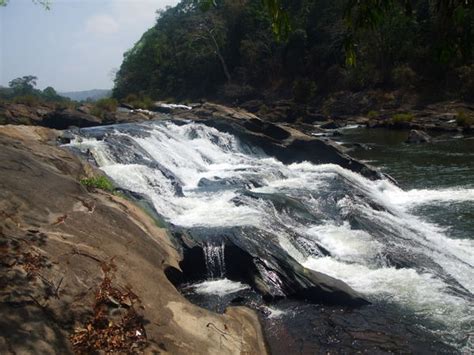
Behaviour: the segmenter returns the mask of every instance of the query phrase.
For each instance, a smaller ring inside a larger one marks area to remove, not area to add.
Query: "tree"
[[[14,91],[15,95],[23,95],[32,94],[37,83],[38,78],[37,77],[32,75],[27,75],[29,76],[24,76],[19,78],[13,79],[13,80],[9,82],[9,87]]]
[[[50,10],[51,1],[49,0],[32,0],[33,3],[41,5],[46,9]],[[4,6],[3,7],[8,5],[9,1],[10,0],[0,0],[0,7]]]

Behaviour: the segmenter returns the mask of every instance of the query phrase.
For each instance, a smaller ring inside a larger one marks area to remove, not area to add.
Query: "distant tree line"
[[[16,103],[20,103],[34,105],[42,102],[47,103],[70,102],[70,99],[59,95],[54,88],[50,86],[42,90],[36,89],[38,77],[31,75],[24,76],[14,79],[9,82],[9,87],[7,88],[0,87],[0,99],[4,101],[10,101]]]
[[[296,101],[307,102],[318,96],[341,90],[355,91],[373,89],[417,91],[445,98],[472,99],[474,94],[473,34],[474,28],[474,8],[471,0],[294,0],[290,1],[276,0],[224,0],[208,1],[182,0],[177,6],[160,12],[155,26],[146,32],[133,48],[125,53],[122,65],[117,73],[113,95],[119,99],[132,95],[150,96],[154,99],[173,98],[199,98],[217,95],[223,98],[244,100],[264,94],[271,97],[292,96]]]

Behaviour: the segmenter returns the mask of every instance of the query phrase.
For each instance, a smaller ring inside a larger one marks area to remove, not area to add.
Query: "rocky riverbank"
[[[6,317],[0,322],[0,347],[12,352],[35,351],[87,352],[96,349],[120,351],[153,351],[176,353],[188,351],[202,353],[266,353],[266,348],[259,320],[253,311],[242,307],[229,307],[222,316],[190,304],[177,290],[182,282],[191,280],[203,265],[203,250],[199,243],[199,235],[207,231],[195,230],[181,236],[170,236],[166,230],[157,227],[154,220],[128,200],[111,193],[84,187],[79,181],[101,173],[72,153],[57,146],[58,140],[69,142],[75,130],[67,134],[50,128],[7,125],[0,128],[1,158],[0,162],[1,212],[4,218],[0,226],[1,250],[3,254],[1,306]],[[356,123],[371,126],[369,117],[343,118],[311,122],[300,118],[293,122],[270,120],[241,108],[233,108],[211,103],[200,103],[190,107],[162,105],[155,112],[125,108],[101,118],[93,116],[87,106],[74,109],[50,110],[16,105],[0,108],[0,114],[12,123],[59,128],[100,126],[111,124],[167,119],[178,125],[191,120],[237,136],[244,141],[287,164],[306,161],[318,164],[333,163],[372,179],[378,179],[382,176],[377,170],[352,158],[328,137],[337,133],[337,128]],[[262,278],[261,260],[273,259],[268,271],[277,270],[282,276],[285,297],[317,303],[336,304],[343,307],[368,304],[362,296],[340,281],[301,267],[274,251],[251,250],[241,251],[230,233],[226,253],[237,255],[229,262],[236,264],[237,271],[244,261],[251,275],[235,275],[239,280],[243,278],[267,300],[282,298]],[[107,137],[107,127],[98,132]]]
[[[2,315],[0,322],[0,348],[3,353],[55,353],[92,352],[99,350],[120,352],[199,353],[266,353],[266,348],[258,319],[255,313],[243,307],[231,307],[221,316],[193,305],[185,299],[167,279],[163,271],[169,267],[179,268],[180,255],[165,230],[159,228],[151,218],[129,201],[110,193],[95,189],[89,190],[80,183],[80,179],[97,174],[92,167],[66,150],[57,147],[56,142],[60,132],[44,128],[19,126],[5,126],[0,128],[0,213],[2,217],[0,224],[1,280],[0,306]]]
[[[474,105],[465,102],[455,101],[440,102],[432,104],[421,105],[391,93],[368,92],[354,93],[341,92],[315,104],[303,104],[288,100],[251,100],[226,106],[204,101],[187,106],[183,105],[173,105],[157,102],[151,111],[133,107],[125,103],[115,112],[102,112],[101,116],[94,115],[93,104],[83,104],[75,107],[59,108],[46,104],[30,106],[24,104],[0,103],[0,124],[14,124],[37,125],[55,129],[66,129],[70,127],[84,127],[145,121],[160,118],[167,114],[192,119],[208,118],[214,116],[241,118],[256,117],[267,123],[282,124],[312,134],[318,134],[352,125],[361,125],[369,128],[410,129],[432,132],[470,133],[474,132]]]

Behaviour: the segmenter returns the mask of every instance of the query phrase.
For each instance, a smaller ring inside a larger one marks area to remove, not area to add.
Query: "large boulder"
[[[30,125],[38,125],[46,115],[50,113],[53,109],[50,107],[41,105],[39,106],[30,106],[22,104],[6,103],[8,104],[0,104],[0,124]]]
[[[370,304],[360,294],[343,282],[324,274],[306,268],[302,266],[282,249],[272,235],[263,231],[250,227],[234,228],[194,228],[187,231],[177,229],[174,236],[181,242],[183,249],[183,259],[180,263],[180,271],[172,266],[167,270],[167,274],[171,281],[177,285],[205,280],[208,276],[209,258],[210,253],[205,250],[215,242],[215,246],[225,244],[221,248],[221,259],[225,268],[225,277],[230,279],[248,284],[266,300],[271,301],[287,298],[304,300],[311,303],[355,307]]]
[[[72,109],[67,109],[61,110],[54,111],[50,113],[42,120],[41,125],[50,128],[58,129],[62,130],[71,127],[81,127],[79,128],[97,126],[102,124],[102,119],[98,117],[76,110]]]

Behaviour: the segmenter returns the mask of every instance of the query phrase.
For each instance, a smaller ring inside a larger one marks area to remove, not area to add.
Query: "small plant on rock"
[[[82,185],[90,189],[98,189],[103,190],[108,192],[112,192],[114,191],[114,187],[112,182],[105,176],[96,176],[98,177],[84,178],[79,181]]]
[[[456,122],[460,127],[467,128],[473,125],[474,125],[474,113],[472,113],[464,111],[459,111],[458,114],[456,118]]]
[[[411,113],[398,113],[400,114],[395,114],[392,118],[392,123],[397,124],[409,123],[413,121],[414,117],[415,116]]]
[[[372,119],[378,118],[380,115],[380,113],[376,111],[372,110],[367,113],[367,118]]]

